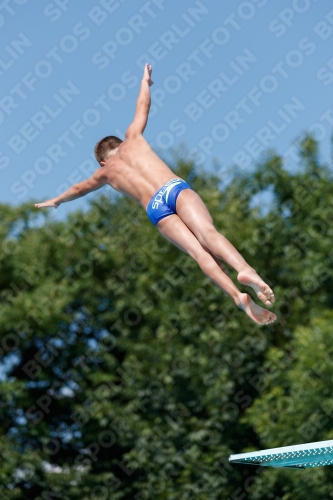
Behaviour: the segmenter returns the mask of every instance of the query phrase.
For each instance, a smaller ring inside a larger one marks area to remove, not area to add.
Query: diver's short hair
[[[123,141],[117,137],[115,136],[107,136],[100,140],[96,145],[94,149],[94,153],[97,161],[99,163],[102,161],[106,161],[110,154],[112,150],[116,149]]]

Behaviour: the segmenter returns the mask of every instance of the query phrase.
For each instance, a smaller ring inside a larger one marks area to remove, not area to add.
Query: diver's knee
[[[207,226],[207,227],[203,229],[197,237],[201,245],[211,251],[212,251],[212,248],[215,244],[216,238],[218,233],[214,227],[215,226]]]

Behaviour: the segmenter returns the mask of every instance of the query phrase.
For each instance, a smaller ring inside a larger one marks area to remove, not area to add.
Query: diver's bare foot
[[[254,303],[250,296],[246,293],[242,293],[239,297],[239,303],[237,304],[239,308],[243,310],[249,317],[251,319],[256,323],[262,325],[273,323],[277,318],[275,314],[270,311],[263,308]]]
[[[275,301],[274,293],[271,289],[260,277],[255,270],[249,267],[239,272],[238,276],[238,280],[241,284],[249,286],[254,290],[260,300],[264,302],[267,306],[272,305]]]

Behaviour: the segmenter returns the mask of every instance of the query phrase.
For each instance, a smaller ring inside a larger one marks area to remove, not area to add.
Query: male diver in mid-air
[[[215,229],[211,215],[199,195],[182,179],[176,176],[171,170],[154,152],[142,135],[147,123],[151,100],[149,87],[153,84],[151,77],[152,67],[146,64],[137,101],[134,119],[127,129],[124,142],[115,136],[108,136],[100,140],[95,147],[95,156],[100,166],[90,178],[74,185],[62,194],[43,203],[35,204],[36,208],[49,207],[56,208],[62,203],[79,198],[108,184],[116,190],[130,197],[144,207],[150,220],[164,237],[193,258],[198,264],[203,272],[219,287],[232,298],[236,305],[246,313],[255,323],[263,325],[274,322],[277,318],[275,314],[255,304],[247,293],[241,293],[226,273],[220,259],[238,271],[238,281],[253,288],[259,299],[269,306],[275,301],[272,290],[248,264],[229,241]]]

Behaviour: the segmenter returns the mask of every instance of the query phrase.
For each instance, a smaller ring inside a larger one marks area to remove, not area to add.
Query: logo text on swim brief
[[[172,185],[174,184],[178,184],[182,181],[179,179],[173,179],[165,184],[157,194],[154,198],[152,205],[152,209],[158,209],[160,204],[164,203],[163,197],[167,191],[172,189]]]

